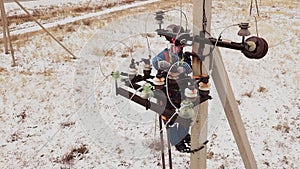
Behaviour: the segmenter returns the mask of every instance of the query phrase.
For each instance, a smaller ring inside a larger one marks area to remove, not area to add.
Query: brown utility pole
[[[8,23],[6,14],[4,4],[4,0],[0,0],[0,6],[2,22],[3,30],[3,36],[4,42],[5,54],[8,54],[9,52],[8,45],[9,43],[9,46],[12,58],[12,66],[16,66],[15,58],[14,56],[14,52],[11,41],[10,34],[8,26]]]
[[[5,53],[6,54],[10,53],[8,51],[8,47],[7,32],[7,23],[5,18],[6,18],[5,12],[4,9],[4,4],[3,0],[1,0],[0,4],[1,16],[3,31],[3,39],[4,43]]]
[[[209,33],[211,22],[211,11],[212,0],[193,0],[193,35],[200,35],[200,31],[204,31],[205,28]],[[194,124],[191,130],[191,149],[195,149],[201,146],[200,144],[207,140],[207,129],[208,107],[208,100],[199,105],[198,114]],[[190,169],[206,169],[206,163],[207,149],[206,147],[200,151],[191,154],[190,161]],[[193,74],[196,76],[201,76],[201,74],[207,72],[201,61],[198,57],[193,57],[192,61],[193,69]],[[193,52],[202,54],[203,50],[198,43],[194,43],[193,48]],[[205,16],[207,21],[205,26],[203,23]]]
[[[246,169],[257,169],[257,165],[247,136],[246,130],[244,126],[238,106],[238,105],[233,92],[223,61],[221,57],[215,57],[213,63],[214,68],[212,72],[212,77],[218,93],[219,97],[222,98],[221,101],[228,121],[238,147],[241,156]],[[219,49],[215,49],[214,55],[221,56]]]
[[[246,130],[243,124],[236,100],[235,99],[223,61],[221,57],[221,54],[218,48],[215,48],[213,54],[213,55],[219,57],[208,56],[204,59],[213,59],[211,63],[213,68],[211,75],[217,90],[220,99],[230,126],[236,141],[238,148],[246,169],[257,169],[257,165],[252,151],[247,137]],[[211,23],[211,14],[212,0],[193,0],[193,35],[199,35],[199,32],[204,30],[210,33]],[[199,110],[197,118],[192,128],[191,141],[191,149],[198,148],[207,138],[207,127],[208,109],[208,105],[207,101],[199,105]],[[192,154],[191,155],[190,169],[206,169],[206,159],[207,149],[206,148]],[[196,57],[193,57],[193,71],[196,76],[200,75],[207,72],[200,59]],[[193,44],[193,52],[195,52],[199,55],[203,54],[203,50],[201,48],[199,44]]]

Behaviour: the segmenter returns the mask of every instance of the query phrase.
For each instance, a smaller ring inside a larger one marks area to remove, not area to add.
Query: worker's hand
[[[177,71],[178,72],[181,74],[181,73],[185,73],[186,71],[186,69],[182,66],[178,66]]]
[[[169,62],[165,61],[159,61],[158,64],[158,69],[161,70],[168,70],[170,68],[171,64]]]

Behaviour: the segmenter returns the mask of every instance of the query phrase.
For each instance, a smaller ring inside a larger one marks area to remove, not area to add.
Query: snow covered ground
[[[124,70],[128,64],[131,56],[137,59],[146,57],[149,53],[144,33],[151,33],[148,37],[152,56],[168,45],[163,38],[156,36],[153,32],[158,27],[151,12],[156,12],[159,8],[168,9],[179,8],[179,2],[163,1],[161,2],[130,9],[67,24],[50,31],[77,56],[75,60],[53,40],[43,32],[29,33],[13,43],[18,66],[11,67],[11,56],[4,54],[3,45],[0,51],[0,82],[1,86],[0,109],[0,168],[117,168],[160,168],[160,153],[157,146],[158,137],[158,129],[155,129],[155,113],[147,111],[131,102],[112,95],[112,80],[108,76],[113,69]],[[258,31],[259,35],[267,40],[270,47],[267,56],[260,60],[249,60],[237,51],[221,49],[223,59],[236,97],[258,168],[300,168],[300,89],[300,49],[298,44],[300,37],[300,25],[299,2],[295,0],[287,2],[278,0],[260,2],[260,17],[257,17]],[[212,88],[213,100],[209,101],[209,117],[208,168],[244,168],[239,152],[215,90]],[[248,14],[250,2],[232,1],[213,1],[212,35],[216,37],[229,25],[248,21],[251,25],[251,34],[256,35],[254,17]],[[79,6],[101,2],[84,0],[73,2],[67,0],[61,1],[42,1],[24,3],[28,9],[53,8],[58,2],[64,6]],[[178,153],[173,149],[173,165],[176,169],[189,168],[189,155]],[[236,36],[239,27],[231,27],[222,32],[222,38],[239,41],[240,37]],[[166,14],[166,23],[180,23],[174,19],[181,15],[174,9]],[[188,2],[182,7],[191,23],[192,5]],[[20,10],[9,2],[6,6],[9,14],[19,14]],[[21,27],[13,26],[16,30],[31,27],[33,23],[23,23]],[[72,16],[63,15],[54,20],[60,20]]]

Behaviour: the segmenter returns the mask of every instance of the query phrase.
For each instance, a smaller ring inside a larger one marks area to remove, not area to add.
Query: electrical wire
[[[180,9],[175,8],[170,10],[164,11],[166,12],[177,11],[181,12],[179,13],[184,16],[185,20],[185,30],[187,30],[188,26],[188,22],[187,15],[182,11],[184,10]],[[182,26],[182,17],[180,20],[180,26]],[[177,31],[177,34],[181,33],[180,32],[180,28],[178,33]]]
[[[259,37],[258,30],[258,24],[256,16],[254,16],[255,20],[255,24],[257,37]]]
[[[135,38],[139,36],[142,36],[142,33],[138,34],[135,34],[127,37],[120,40],[113,40],[108,42],[107,45],[110,45],[110,42],[114,42],[116,44],[110,47],[112,48],[109,49],[112,49],[119,46],[116,45],[120,44],[126,47],[126,49],[127,49],[131,48],[123,41],[125,41],[131,38]],[[100,71],[105,78],[106,80],[110,75],[111,77],[111,73],[107,75],[104,73],[103,68],[104,66],[101,65],[101,63],[105,63],[101,61],[103,60],[99,61],[99,65]],[[142,87],[138,88],[140,89],[135,90],[135,91],[129,99],[129,100],[133,100],[132,99],[136,94]],[[133,85],[131,81],[132,80],[128,80],[129,84],[129,87],[133,89]],[[131,59],[133,59],[132,52],[131,50],[127,50],[129,51],[129,55]],[[117,103],[115,102],[114,101],[114,106],[117,107]],[[128,73],[127,78],[128,79],[130,79]],[[103,58],[101,59],[105,59],[107,58]],[[118,59],[117,57],[114,58]],[[119,111],[118,108],[117,111]],[[117,61],[116,63],[118,63]]]
[[[211,75],[213,68],[214,64],[212,64],[213,55],[212,54],[215,49],[217,46],[218,41],[221,39],[222,35],[227,29],[231,27],[237,26],[240,24],[233,24],[225,27],[224,28],[219,34],[217,40],[216,38],[216,42],[213,47],[213,48],[210,49],[210,53],[206,55],[203,56],[207,57],[205,56],[211,56],[210,60],[211,59],[209,68],[210,68],[208,72],[209,75]],[[206,32],[209,36],[210,34],[210,33],[206,31],[205,34]]]

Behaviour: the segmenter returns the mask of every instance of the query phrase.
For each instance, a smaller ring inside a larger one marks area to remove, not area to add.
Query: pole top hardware
[[[248,31],[249,26],[250,28],[249,23],[242,23],[237,25],[241,28],[240,29],[237,35],[242,36],[242,42],[224,41],[220,38],[217,39],[212,37],[206,37],[201,31],[200,35],[193,35],[190,33],[184,32],[180,32],[176,33],[172,32],[167,29],[162,29],[160,24],[160,28],[156,30],[157,34],[161,36],[164,36],[167,40],[170,39],[174,38],[177,40],[181,41],[185,41],[185,45],[187,46],[191,46],[195,43],[197,43],[203,46],[205,45],[209,45],[210,47],[209,53],[198,57],[203,61],[205,57],[210,55],[213,51],[215,47],[215,46],[227,48],[236,50],[240,50],[247,58],[252,59],[260,59],[264,57],[267,53],[268,49],[268,44],[266,40],[260,37],[254,36],[251,37],[245,40],[245,36],[249,36],[251,34],[249,30]],[[157,17],[160,18],[162,17]]]
[[[238,33],[239,36],[249,36],[251,34],[249,30],[248,31],[249,26],[250,28],[249,23],[243,23],[239,24],[240,29]]]
[[[156,19],[158,24],[159,24],[159,29],[161,29],[161,25],[165,22],[163,22],[164,16],[163,16],[165,12],[163,11],[158,11],[154,14],[156,14],[155,19]]]

